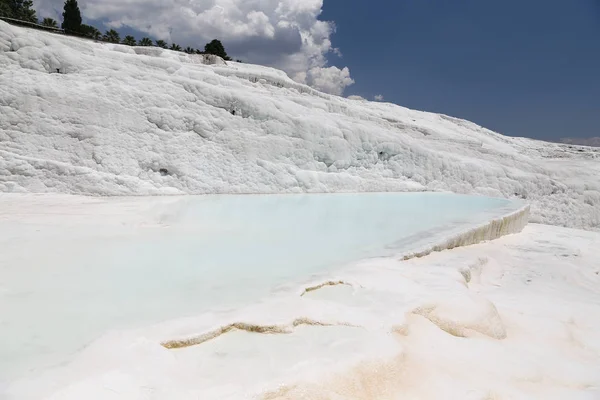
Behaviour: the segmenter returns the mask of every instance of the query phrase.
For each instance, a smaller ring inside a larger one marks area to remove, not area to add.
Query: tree
[[[207,54],[211,54],[216,55],[224,59],[225,60],[231,60],[231,59],[227,54],[224,48],[224,47],[220,41],[216,39],[214,39],[209,43],[205,45],[205,53]]]
[[[175,51],[182,51],[182,48],[178,45],[174,43],[173,43],[169,49]]]
[[[33,9],[33,4],[32,0],[0,0],[0,16],[11,18],[34,23],[38,22],[35,9]]]
[[[3,17],[12,18],[12,11],[10,6],[8,0],[0,0],[0,17]]]
[[[92,26],[84,24],[82,24],[80,29],[80,33],[81,33],[85,36],[96,40],[100,40],[102,39],[102,35],[100,31],[96,28]]]
[[[189,54],[193,54],[197,51],[189,46],[184,49],[184,51],[185,53]]]
[[[152,46],[153,44],[152,40],[150,38],[144,37],[138,43],[139,46]]]
[[[113,43],[120,43],[120,36],[118,32],[116,30],[112,29],[108,31],[106,31],[106,32],[102,39],[105,41],[107,41]]]
[[[68,32],[81,32],[82,19],[79,7],[78,6],[77,0],[66,0],[64,4],[64,10],[62,16],[63,16],[62,29]]]
[[[166,50],[167,46],[167,43],[163,40],[157,40],[155,43],[157,47],[165,48]]]
[[[196,49],[195,52],[197,54],[204,54],[204,52],[199,49]]]
[[[122,44],[123,44],[131,46],[136,46],[136,40],[133,36],[129,35],[128,35],[123,39]]]
[[[47,27],[54,28],[58,28],[58,24],[57,21],[52,18],[44,18],[42,22],[42,25]]]

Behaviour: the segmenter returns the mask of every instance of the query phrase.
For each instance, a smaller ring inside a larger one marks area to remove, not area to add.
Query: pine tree
[[[122,44],[123,44],[131,46],[136,46],[137,43],[135,38],[133,36],[129,35],[128,35],[123,39]]]
[[[205,53],[207,54],[211,54],[216,55],[226,60],[231,60],[231,59],[227,54],[224,48],[224,47],[220,41],[216,39],[214,39],[209,43],[205,45]]]
[[[0,17],[3,17],[12,18],[12,11],[8,0],[0,0]]]
[[[35,9],[33,9],[33,2],[30,0],[0,0],[0,16],[11,18],[34,23],[38,22]]]
[[[64,4],[63,18],[62,29],[68,32],[81,32],[82,19],[79,7],[78,6],[77,0],[66,0]]]

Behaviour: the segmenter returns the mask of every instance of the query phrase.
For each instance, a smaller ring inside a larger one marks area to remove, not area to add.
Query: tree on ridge
[[[122,44],[123,44],[131,46],[136,46],[137,43],[135,38],[133,36],[129,35],[128,35],[123,39]]]
[[[108,31],[107,30],[103,38],[103,40],[113,43],[120,43],[120,36],[118,32],[116,30],[112,29]]]
[[[35,9],[33,7],[33,0],[0,0],[0,16],[11,18],[33,23],[38,23],[38,21]]]
[[[41,24],[44,26],[52,28],[58,28],[58,24],[57,21],[52,18],[44,18]]]
[[[63,18],[62,27],[66,32],[73,32],[77,33],[81,32],[82,19],[79,7],[78,6],[77,0],[66,0],[64,4]]]
[[[8,0],[0,0],[0,17],[3,17],[12,18],[12,10],[9,4]]]
[[[153,44],[152,40],[150,38],[146,37],[143,37],[138,43],[139,46],[152,46]]]
[[[224,47],[220,41],[220,40],[215,39],[205,45],[205,53],[207,54],[211,54],[216,55],[222,58],[227,61],[232,59],[227,55],[227,54]]]
[[[86,37],[88,37],[96,40],[100,40],[102,39],[102,35],[100,31],[96,28],[92,26],[84,24],[82,24],[80,29],[80,33]]]

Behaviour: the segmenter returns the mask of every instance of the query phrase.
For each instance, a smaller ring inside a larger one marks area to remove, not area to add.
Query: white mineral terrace
[[[371,317],[366,321],[359,311],[312,299],[322,288],[339,284],[360,287],[348,272],[360,259],[403,259],[495,238],[522,230],[530,210],[526,204],[499,199],[439,193],[223,196],[148,198],[92,198],[56,195],[0,195],[2,226],[0,237],[2,282],[0,313],[3,317],[1,371],[9,395],[19,399],[32,389],[37,396],[58,390],[61,384],[77,383],[81,372],[91,367],[90,377],[102,372],[102,367],[119,368],[120,363],[97,359],[82,369],[79,363],[95,351],[122,353],[143,339],[163,349],[189,348],[192,354],[228,335],[239,336],[237,331],[290,334],[320,329],[345,341],[346,334],[340,331],[349,329],[350,336],[369,330],[386,320]],[[352,356],[348,363],[370,356],[371,344]],[[305,353],[308,363],[324,349],[318,340],[311,354]],[[208,396],[212,388],[197,386]],[[260,357],[251,362],[262,364]]]
[[[101,43],[13,26],[0,20],[0,400],[227,400],[254,399],[359,400],[520,399],[593,400],[600,399],[600,149],[503,136],[468,121],[385,103],[362,101],[325,94],[299,83],[276,69],[166,50]]]

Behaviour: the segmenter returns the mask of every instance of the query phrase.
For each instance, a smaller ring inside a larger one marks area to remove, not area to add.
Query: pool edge
[[[441,240],[441,242],[429,244],[415,251],[411,251],[400,255],[400,260],[408,260],[414,258],[420,258],[428,255],[432,253],[475,244],[485,241],[497,239],[506,235],[520,233],[529,222],[530,204],[525,204],[518,209],[500,217],[497,217],[487,222],[451,235]]]

